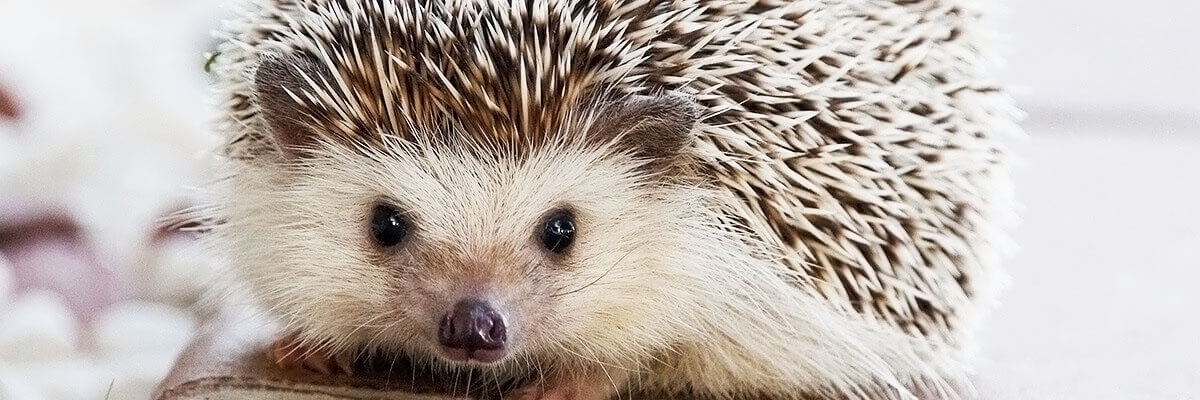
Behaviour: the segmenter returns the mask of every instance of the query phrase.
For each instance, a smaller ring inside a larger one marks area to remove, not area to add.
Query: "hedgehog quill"
[[[1004,277],[998,261],[1012,207],[1003,136],[1019,134],[1009,98],[987,73],[986,32],[979,32],[977,3],[964,1],[463,0],[263,0],[246,2],[241,16],[229,23],[213,69],[219,80],[229,176],[213,209],[213,241],[225,252],[237,284],[285,327],[271,354],[283,365],[332,373],[353,372],[352,358],[397,353],[434,370],[519,382],[504,398],[575,400],[619,398],[972,398],[968,375],[971,331]]]

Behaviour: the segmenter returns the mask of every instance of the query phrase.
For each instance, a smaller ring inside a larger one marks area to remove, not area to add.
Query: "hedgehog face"
[[[683,182],[681,160],[691,143],[697,108],[685,99],[667,96],[626,98],[591,106],[593,117],[566,138],[511,152],[500,145],[484,145],[443,132],[423,135],[444,140],[411,141],[394,134],[381,145],[351,147],[319,139],[303,144],[304,152],[281,151],[279,159],[256,176],[275,176],[274,182],[243,190],[262,197],[241,203],[258,205],[258,209],[231,210],[230,234],[245,235],[235,246],[241,246],[253,291],[306,339],[336,348],[365,347],[398,351],[455,365],[526,365],[530,361],[584,362],[648,351],[679,331],[664,321],[675,321],[670,305],[678,295],[657,285],[680,271],[679,260],[695,257],[694,238],[707,234],[702,188]],[[282,145],[296,142],[294,130],[275,139]]]
[[[259,254],[251,281],[257,294],[312,340],[340,347],[366,343],[374,347],[393,348],[458,364],[494,363],[525,357],[539,358],[571,349],[576,353],[620,354],[625,343],[607,343],[605,338],[656,335],[654,310],[671,301],[655,284],[672,273],[673,250],[703,225],[693,219],[698,200],[695,190],[647,179],[643,163],[599,149],[561,147],[547,148],[522,160],[486,160],[470,155],[472,151],[408,147],[404,149],[364,155],[331,147],[329,151],[287,171],[289,183],[269,195],[270,212],[246,210],[246,224],[259,227],[244,239],[245,254]],[[598,334],[624,330],[622,335]]]

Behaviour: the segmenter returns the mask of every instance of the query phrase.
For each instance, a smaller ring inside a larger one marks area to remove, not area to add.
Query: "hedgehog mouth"
[[[455,393],[464,395],[470,398],[507,398],[509,393],[532,382],[532,377],[520,374],[509,374],[497,369],[495,364],[484,364],[474,361],[467,363],[453,362],[440,355],[435,355],[433,360],[428,359],[429,355],[407,351],[379,352],[358,361],[363,370],[355,375],[361,378],[384,378],[396,383],[406,390],[416,393]],[[405,379],[395,380],[397,376]]]
[[[448,361],[456,364],[473,365],[495,365],[505,358],[507,352],[504,348],[494,349],[466,349],[452,348],[444,346],[439,346],[441,356]]]

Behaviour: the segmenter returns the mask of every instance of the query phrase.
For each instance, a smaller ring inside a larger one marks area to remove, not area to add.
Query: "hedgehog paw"
[[[338,374],[353,375],[353,354],[349,352],[331,352],[325,349],[312,347],[303,343],[296,335],[286,335],[270,345],[267,352],[268,358],[281,368],[288,370],[303,370],[328,375]]]

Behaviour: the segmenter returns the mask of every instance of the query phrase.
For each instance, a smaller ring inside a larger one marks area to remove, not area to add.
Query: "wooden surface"
[[[393,365],[384,372],[361,372],[353,376],[339,375],[335,376],[280,369],[267,359],[265,349],[273,336],[273,330],[254,322],[243,313],[225,312],[209,319],[194,340],[179,358],[168,377],[161,383],[154,398],[158,400],[234,400],[286,400],[369,399],[425,400],[465,398],[446,395],[461,390],[432,383],[430,379],[423,378],[405,365]]]

